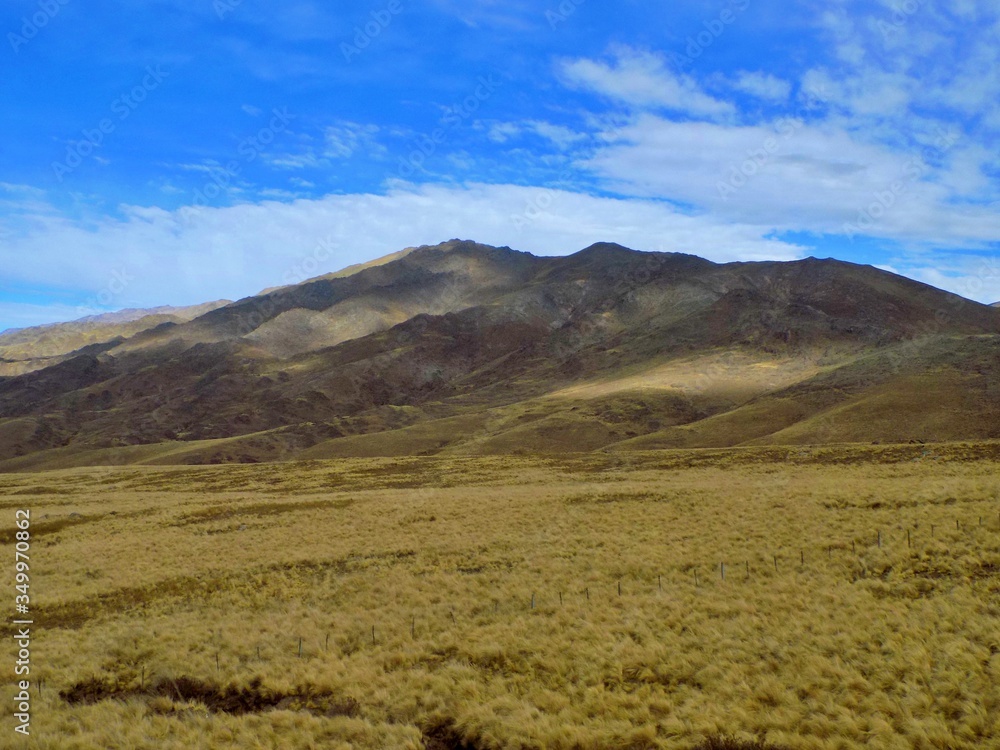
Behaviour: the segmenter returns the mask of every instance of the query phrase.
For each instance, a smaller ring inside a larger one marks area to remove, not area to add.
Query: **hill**
[[[130,309],[83,317],[75,321],[11,330],[0,333],[0,376],[10,376],[28,373],[64,361],[69,355],[97,353],[134,335],[164,323],[177,323],[189,321],[205,313],[229,303],[228,299],[186,307],[165,306],[148,309]]]
[[[719,264],[689,254],[636,252],[612,243],[599,243],[568,257],[545,257],[455,239],[439,245],[409,248],[390,257],[209,309],[189,320],[169,320],[56,357],[47,366],[0,380],[0,470],[49,468],[90,463],[210,463],[315,457],[431,454],[454,455],[804,443],[1000,438],[1000,311],[880,269],[828,259]]]

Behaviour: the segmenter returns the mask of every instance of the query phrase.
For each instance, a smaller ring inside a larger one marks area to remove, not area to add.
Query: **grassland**
[[[81,468],[45,473],[0,475],[0,532],[12,582],[14,509],[32,509],[33,711],[31,739],[14,735],[7,717],[0,746],[35,748],[695,748],[726,735],[747,746],[811,749],[1000,747],[1000,443],[786,447],[535,457],[353,459],[247,466]],[[4,668],[5,695],[14,693],[12,669]],[[1,657],[14,664],[10,639]]]

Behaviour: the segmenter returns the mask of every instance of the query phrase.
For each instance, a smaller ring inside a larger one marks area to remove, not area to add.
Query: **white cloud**
[[[892,119],[895,126],[905,132],[909,117],[919,111],[924,113],[945,107],[953,112],[937,112],[937,116],[948,119],[957,111],[967,115],[983,115],[989,113],[1000,93],[1000,48],[997,43],[1000,26],[998,6],[990,0],[969,0],[961,5],[920,2],[901,4],[885,0],[873,7],[848,0],[821,15],[819,25],[826,33],[841,64],[828,70],[812,71],[809,75],[822,75],[831,83],[836,103],[863,123],[866,118]]]
[[[456,17],[470,28],[488,27],[497,30],[521,33],[529,32],[535,29],[541,16],[536,5],[530,0],[433,0],[434,5],[438,6],[441,10]]]
[[[947,259],[939,258],[934,266],[920,265],[919,262],[909,263],[902,266],[902,273],[910,277],[936,287],[948,290],[965,297],[989,304],[1000,301],[1000,256],[984,256],[964,254],[952,254]]]
[[[584,134],[579,133],[567,127],[542,121],[529,121],[527,124],[536,134],[551,141],[556,146],[564,149],[588,137]]]
[[[266,154],[262,157],[266,163],[275,168],[289,170],[312,169],[331,166],[332,161],[348,159],[360,153],[379,156],[383,155],[388,151],[377,139],[382,130],[378,125],[341,120],[322,129],[322,144],[316,145],[312,137],[304,136],[299,139],[304,143],[296,150]]]
[[[1000,164],[995,153],[978,144],[966,144],[958,143],[948,154],[944,162],[938,181],[954,195],[974,199],[982,199],[989,196],[996,196],[997,191],[986,171],[989,166],[995,170]]]
[[[497,122],[490,124],[488,132],[488,138],[495,143],[505,143],[511,139],[517,137],[523,132],[523,128],[521,124],[513,122]]]
[[[308,150],[297,153],[268,154],[263,157],[267,164],[278,169],[296,170],[308,168],[316,168],[325,164],[324,160],[312,150]]]
[[[88,225],[57,215],[2,243],[4,282],[37,283],[77,290],[91,298],[109,289],[111,307],[147,307],[162,304],[190,304],[218,298],[238,298],[268,287],[333,270],[417,244],[432,244],[457,236],[544,254],[568,254],[599,240],[613,240],[637,249],[691,252],[719,261],[758,259],[792,259],[805,255],[803,248],[767,237],[769,228],[688,215],[658,201],[610,199],[562,191],[508,185],[418,186],[398,182],[384,194],[330,195],[318,200],[267,201],[224,208],[183,208],[175,212],[157,208],[123,207],[125,219],[107,219]]]
[[[834,72],[824,69],[815,69],[806,72],[803,77],[803,87],[812,90],[822,90],[827,103],[831,104],[853,117],[858,125],[868,118],[884,119],[905,117],[920,83],[903,74],[870,70],[860,76],[844,76],[839,72]]]
[[[574,144],[589,139],[587,134],[578,132],[568,127],[539,120],[525,120],[518,122],[498,122],[490,123],[487,135],[491,141],[498,143],[504,143],[522,136],[527,133],[535,134],[549,141],[560,149],[566,149]]]
[[[730,83],[736,90],[742,91],[760,99],[778,102],[787,100],[790,96],[791,86],[789,82],[772,75],[759,72],[740,71]]]
[[[663,108],[701,117],[717,117],[733,113],[736,109],[731,103],[719,100],[705,93],[691,76],[671,71],[662,55],[621,46],[616,50],[613,63],[589,59],[562,61],[560,72],[568,84],[593,91],[628,104],[644,108]]]
[[[675,122],[653,115],[642,115],[631,125],[609,134],[609,144],[583,163],[619,191],[638,196],[671,198],[711,212],[717,220],[770,226],[777,231],[802,231],[868,235],[900,240],[966,247],[984,246],[1000,237],[1000,214],[988,207],[954,203],[952,191],[934,181],[931,167],[918,159],[856,138],[841,129],[789,119],[770,125],[727,125],[699,122]]]
[[[46,195],[43,190],[30,186],[0,182],[0,215],[10,216],[11,221],[6,223],[0,222],[0,241],[14,232],[16,228],[47,220],[52,217],[56,216],[56,212],[46,199]]]
[[[476,160],[471,154],[464,150],[449,153],[446,158],[449,164],[461,171],[468,171],[473,169],[476,165]]]
[[[902,15],[890,1],[870,6],[851,0],[829,4],[818,20],[832,52],[826,63],[805,69],[797,82],[800,94],[791,101],[792,84],[765,70],[705,75],[703,79],[671,72],[662,56],[622,47],[612,63],[599,59],[564,62],[561,71],[568,84],[607,94],[618,103],[591,122],[628,116],[625,126],[604,127],[602,144],[576,163],[600,178],[602,187],[628,195],[677,201],[722,221],[771,226],[774,231],[811,231],[847,237],[866,236],[899,241],[911,247],[990,248],[1000,241],[998,160],[990,131],[1000,120],[1000,45],[995,44],[1000,25],[997,8],[984,0],[967,0],[963,13],[978,20],[970,26],[934,3],[917,3]],[[787,115],[769,122],[706,93],[729,87],[779,106]]]
[[[325,142],[323,152],[324,157],[336,159],[349,158],[359,151],[376,152],[382,153],[386,150],[375,139],[381,128],[373,124],[364,124],[347,121],[343,121],[327,127],[324,132]]]
[[[176,165],[176,168],[186,171],[201,172],[210,174],[221,169],[221,165],[214,159],[210,159],[202,163],[181,163]]]
[[[36,197],[44,197],[45,193],[43,190],[32,186],[5,182],[0,182],[0,191],[13,194],[28,195]]]

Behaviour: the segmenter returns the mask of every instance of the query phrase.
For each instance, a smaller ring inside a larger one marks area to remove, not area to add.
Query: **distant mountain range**
[[[534,453],[748,445],[1000,438],[1000,310],[872,267],[831,260],[715,264],[694,255],[638,252],[603,242],[566,257],[547,257],[455,240],[408,250],[299,284],[268,289],[253,297],[180,310],[128,311],[116,317],[17,331],[0,336],[5,378],[0,376],[0,471],[96,464],[239,462],[349,456]]]
[[[101,347],[121,341],[139,332],[167,322],[185,322],[229,303],[229,299],[215,302],[186,307],[165,306],[148,309],[129,309],[84,317],[71,322],[8,330],[0,334],[0,376],[24,374],[63,361],[67,355],[83,354],[88,346]]]

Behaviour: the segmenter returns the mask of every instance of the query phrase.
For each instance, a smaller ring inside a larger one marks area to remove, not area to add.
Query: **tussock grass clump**
[[[741,740],[732,735],[713,735],[705,740],[704,742],[694,746],[691,750],[787,750],[782,746],[770,744],[759,738],[751,740]]]
[[[669,498],[650,492],[601,492],[599,493],[587,493],[575,494],[568,497],[564,501],[567,505],[594,504],[608,504],[628,502],[659,502],[668,501]]]

